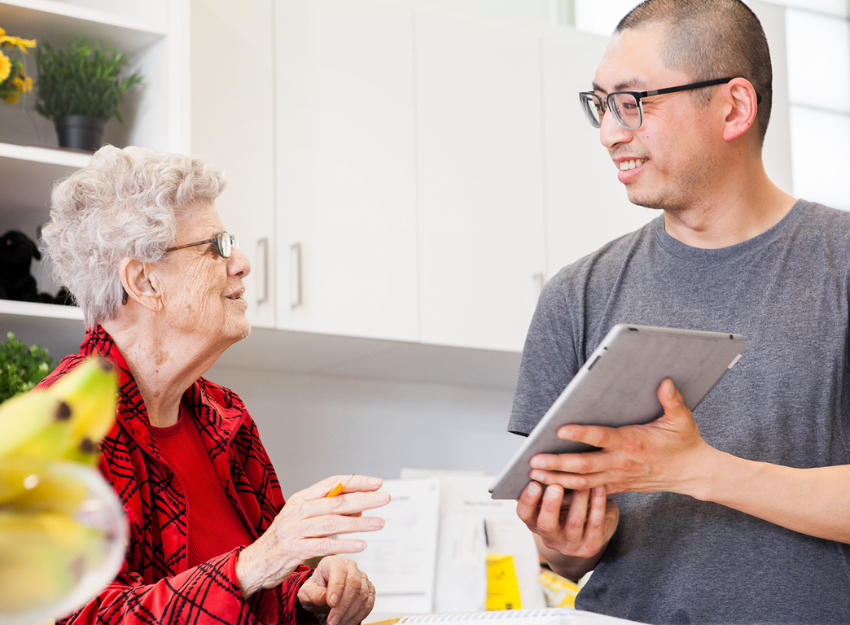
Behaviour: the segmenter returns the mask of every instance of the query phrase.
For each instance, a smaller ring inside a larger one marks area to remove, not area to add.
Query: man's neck
[[[715,192],[703,201],[684,210],[665,210],[664,222],[666,232],[675,239],[689,246],[706,249],[717,249],[742,243],[768,230],[784,218],[796,202],[795,198],[784,192],[769,179],[761,166],[745,174],[741,169],[732,179],[714,186]]]

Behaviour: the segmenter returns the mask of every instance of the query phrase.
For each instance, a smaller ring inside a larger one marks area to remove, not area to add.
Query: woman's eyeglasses
[[[190,247],[203,245],[209,243],[213,243],[218,254],[224,258],[230,258],[233,248],[238,249],[238,242],[236,236],[230,234],[225,231],[219,231],[213,238],[169,248],[164,251],[169,252]]]

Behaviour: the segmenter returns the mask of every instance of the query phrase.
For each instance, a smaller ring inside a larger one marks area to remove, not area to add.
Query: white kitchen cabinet
[[[594,76],[607,44],[608,38],[566,28],[552,29],[543,39],[542,86],[545,127],[546,234],[547,244],[546,279],[551,278],[564,266],[594,251],[610,240],[639,228],[659,212],[629,203],[624,186],[617,179],[617,169],[599,139],[599,130],[591,127],[580,108],[578,92],[591,90]]]
[[[413,32],[411,9],[367,0],[276,0],[275,7],[276,217],[277,319],[279,328],[353,336],[414,341],[418,336],[417,241],[415,191]]]
[[[541,49],[537,33],[448,15],[421,11],[416,14],[416,67],[417,199],[419,220],[421,340],[425,343],[517,351],[521,349],[545,268],[544,234],[543,159],[544,142],[541,95]]]
[[[191,102],[191,153],[211,162],[225,173],[227,188],[215,203],[227,230],[237,236],[241,250],[249,257],[252,269],[243,282],[246,288],[245,297],[249,304],[247,315],[253,326],[275,328],[274,229],[275,192],[274,169],[274,135],[273,0],[252,0],[246,3],[236,3],[231,0],[193,0],[191,7],[191,55],[192,77]]]

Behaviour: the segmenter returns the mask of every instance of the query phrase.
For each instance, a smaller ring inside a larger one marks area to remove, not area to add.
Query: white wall
[[[353,378],[229,369],[216,366],[205,376],[236,391],[246,403],[278,474],[283,492],[287,496],[331,474],[359,473],[397,479],[401,468],[482,471],[489,475],[497,474],[522,442],[521,438],[506,431],[514,391],[431,384],[422,384]]]

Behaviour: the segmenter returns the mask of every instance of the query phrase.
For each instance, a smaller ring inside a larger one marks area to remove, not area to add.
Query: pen
[[[344,489],[348,485],[352,479],[354,475],[352,474],[332,488],[326,495],[325,497],[334,497],[340,494]]]

